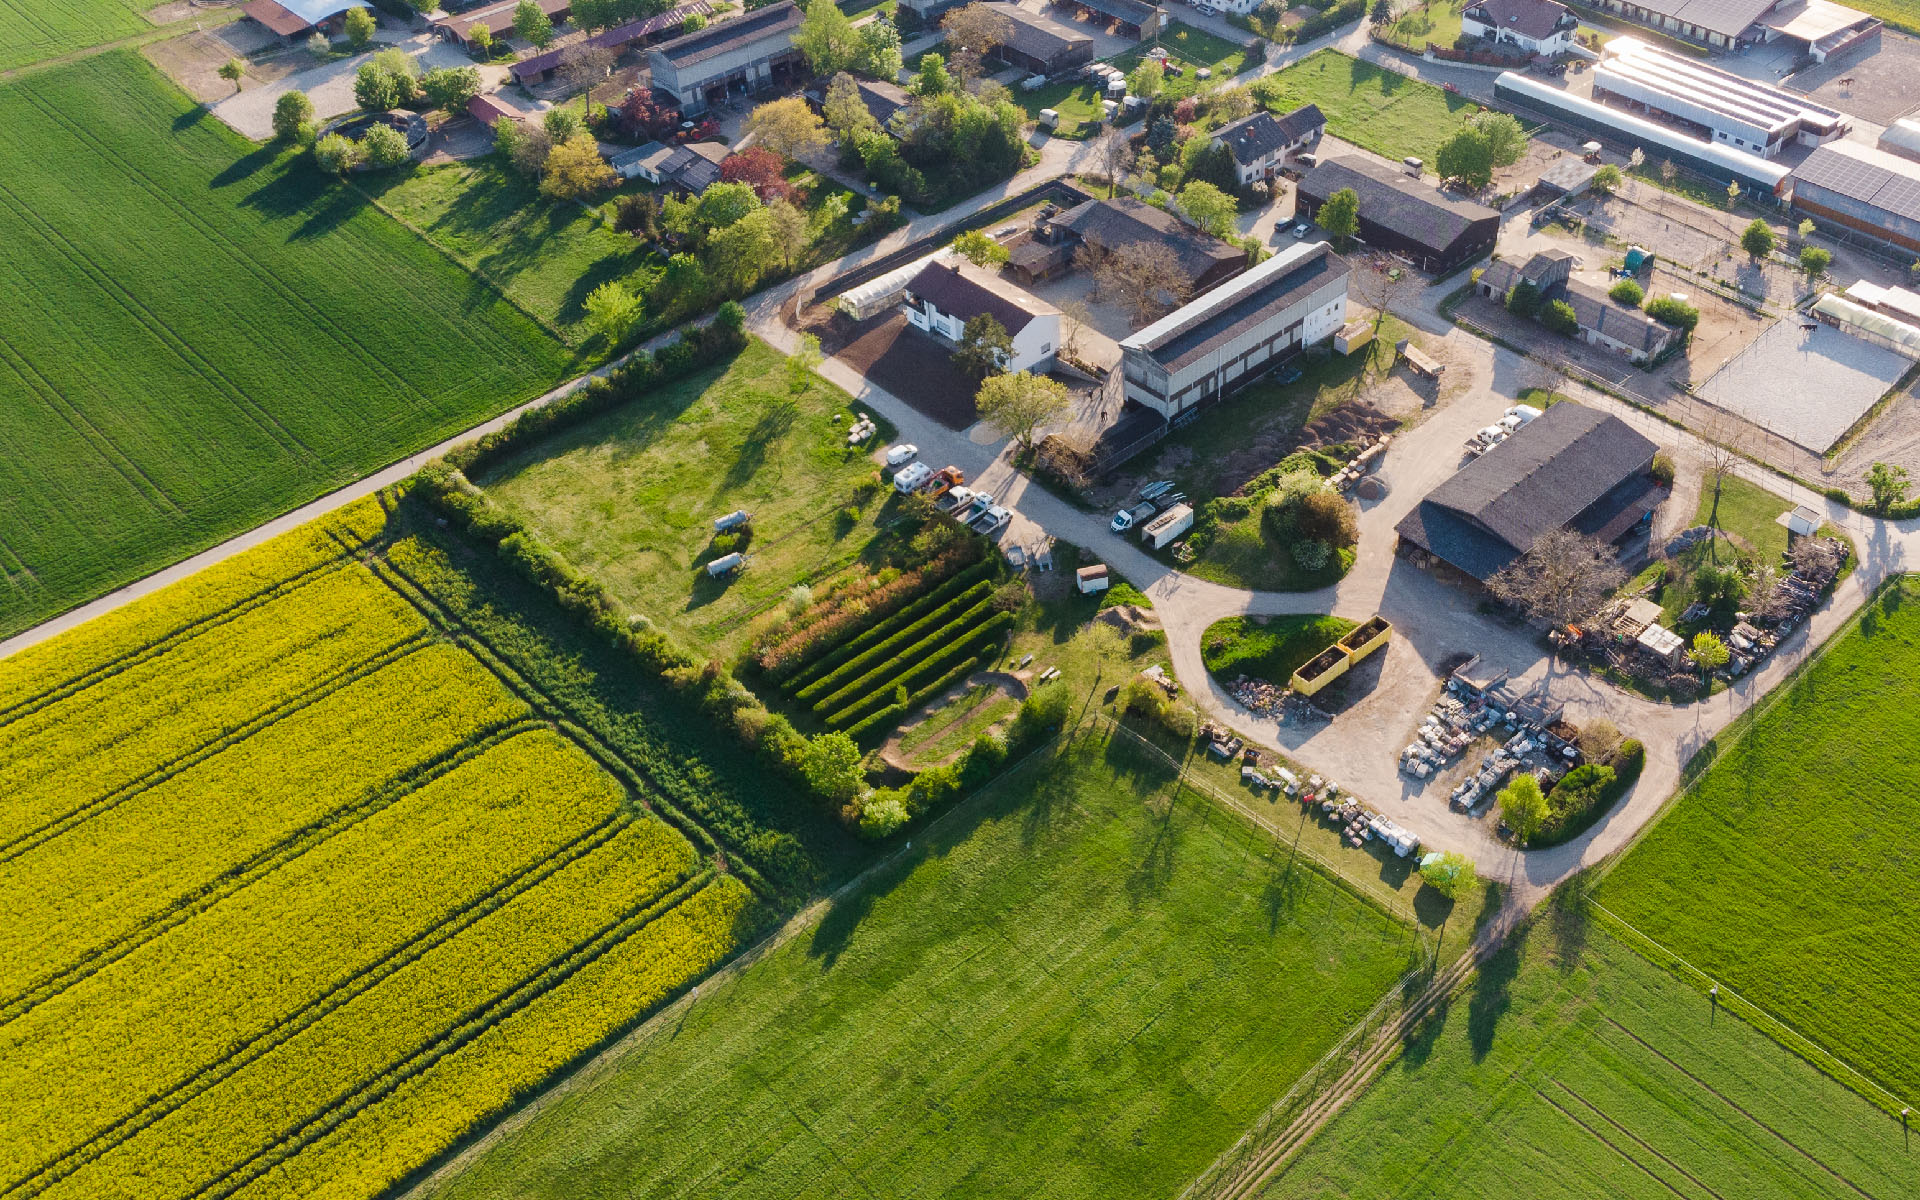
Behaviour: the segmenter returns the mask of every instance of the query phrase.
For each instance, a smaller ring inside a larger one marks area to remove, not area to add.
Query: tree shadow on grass
[[[740,440],[735,458],[714,489],[715,497],[743,485],[761,471],[771,448],[793,429],[800,411],[792,399],[781,399],[764,412]]]
[[[234,161],[212,178],[209,187],[220,189],[245,180],[275,161],[284,151],[284,147],[276,143],[268,143]]]
[[[1475,1063],[1482,1062],[1492,1047],[1499,1022],[1511,1005],[1511,983],[1520,971],[1530,927],[1523,925],[1511,932],[1493,956],[1480,964],[1468,1008],[1468,1035]]]
[[[370,206],[367,196],[359,190],[324,175],[307,162],[295,160],[245,197],[240,203],[274,221],[298,222],[286,238],[290,242],[312,240],[330,235]]]

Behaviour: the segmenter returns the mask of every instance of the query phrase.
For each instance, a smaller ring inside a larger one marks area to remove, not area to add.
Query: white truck
[[[1153,549],[1161,549],[1190,529],[1193,524],[1193,509],[1187,504],[1176,504],[1149,522],[1142,531],[1142,540]]]

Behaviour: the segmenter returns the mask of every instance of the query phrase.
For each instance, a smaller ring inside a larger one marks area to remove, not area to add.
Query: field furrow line
[[[176,333],[133,292],[114,281],[111,274],[87,257],[84,251],[52,225],[32,212],[1,183],[0,194],[6,196],[35,231],[167,348],[203,378],[216,391],[223,394],[262,431],[290,453],[297,454],[318,465],[321,461],[317,455],[240,389],[217,366]]]
[[[596,937],[551,960],[547,966],[510,989],[480,1001],[458,1020],[407,1058],[393,1064],[370,1081],[341,1092],[305,1121],[285,1132],[281,1139],[231,1166],[193,1192],[192,1199],[224,1200],[374,1105],[493,1027],[564,983],[584,966],[655,922],[707,886],[716,874],[709,867]]]
[[[32,570],[4,538],[0,538],[0,570],[3,570],[8,584],[23,595],[30,589],[22,585],[21,580],[33,585],[33,590],[38,590],[40,586],[39,581]]]
[[[98,454],[104,462],[157,511],[170,510],[177,515],[184,515],[184,509],[101,429],[84,413],[66,399],[25,356],[0,334],[0,354],[21,380],[26,390],[40,398],[44,404]],[[17,201],[7,192],[9,200]]]
[[[1601,1013],[1603,1019],[1661,1061],[1761,1129],[1816,1167],[1866,1200],[1879,1200],[1875,1196],[1784,1135],[1778,1130],[1649,1043],[1632,1030],[1608,1014]]]
[[[259,1036],[237,1046],[54,1157],[4,1188],[4,1193],[38,1194],[190,1102],[447,942],[487,916],[606,843],[633,819],[627,814],[612,815],[502,887],[482,897],[446,921],[396,947],[323,996],[281,1018]],[[431,781],[424,778],[405,790],[410,791]],[[402,792],[387,799],[388,805],[406,793]],[[523,733],[530,724],[505,735]],[[495,738],[486,749],[506,739]]]
[[[1586,1108],[1597,1117],[1706,1193],[1715,1200],[1726,1200],[1718,1191],[1686,1169],[1609,1114],[1575,1091],[1556,1077],[1552,1082],[1574,1100]]]
[[[122,936],[90,950],[57,971],[32,982],[26,989],[0,1002],[1,1028],[193,917],[437,779],[516,735],[544,726],[535,720],[525,718],[481,731],[461,745],[407,769],[384,786],[319,818],[162,908]]]
[[[199,214],[120,155],[115,154],[90,131],[68,119],[64,113],[41,103],[29,92],[27,98],[36,107],[133,182],[224,251],[227,257],[261,284],[330,335],[338,347],[419,400],[426,398],[410,381],[401,376],[336,322],[328,313],[291,288],[238,247]]]
[[[1587,1122],[1536,1087],[1534,1091],[1539,1098],[1572,1123],[1582,1129],[1624,1161],[1633,1166],[1669,1192],[1683,1200],[1695,1200],[1629,1153]]]
[[[347,665],[280,704],[266,710],[253,719],[152,770],[145,775],[64,814],[0,846],[0,863],[11,861],[141,793],[243,741],[262,730],[421,649],[435,640],[430,634],[417,633],[375,654]],[[0,1001],[1,1010],[13,1001]],[[0,1017],[0,1025],[10,1018]]]
[[[147,661],[189,639],[237,619],[262,605],[284,597],[313,580],[318,573],[334,568],[347,556],[342,555],[316,563],[241,598],[222,608],[182,625],[151,641],[103,661],[81,673],[24,698],[10,707],[0,708],[0,729],[54,702],[69,698],[123,671]]]

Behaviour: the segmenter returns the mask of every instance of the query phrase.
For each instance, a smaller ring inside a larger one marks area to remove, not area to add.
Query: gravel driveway
[[[418,59],[422,72],[436,68],[474,65],[472,59],[458,46],[427,33],[402,33],[382,29],[376,36],[376,44],[365,53],[290,75],[263,86],[244,90],[213,104],[211,111],[242,135],[259,142],[273,137],[272,115],[279,96],[289,90],[304,90],[313,104],[320,123],[358,108],[353,92],[354,77],[360,65],[378,51],[396,46]],[[487,88],[496,87],[505,76],[505,67],[489,66],[480,68]]]

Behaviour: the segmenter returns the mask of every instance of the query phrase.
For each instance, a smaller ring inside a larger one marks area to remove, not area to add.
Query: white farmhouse
[[[1239,181],[1243,186],[1258,181],[1271,181],[1293,156],[1316,142],[1326,128],[1326,119],[1316,105],[1307,104],[1283,115],[1262,111],[1221,126],[1214,132],[1213,145],[1226,148],[1233,157]]]
[[[1007,371],[1042,373],[1053,367],[1062,333],[1062,312],[1029,294],[999,282],[997,277],[961,259],[941,259],[927,264],[906,286],[905,311],[910,324],[956,343],[961,341],[967,321],[979,316],[990,316],[1007,330],[1013,349],[1001,366]]]
[[[1551,0],[1478,0],[1462,12],[1462,34],[1498,44],[1514,46],[1535,55],[1549,57],[1567,52],[1573,46],[1573,35],[1579,24],[1578,17],[1568,8]]]

